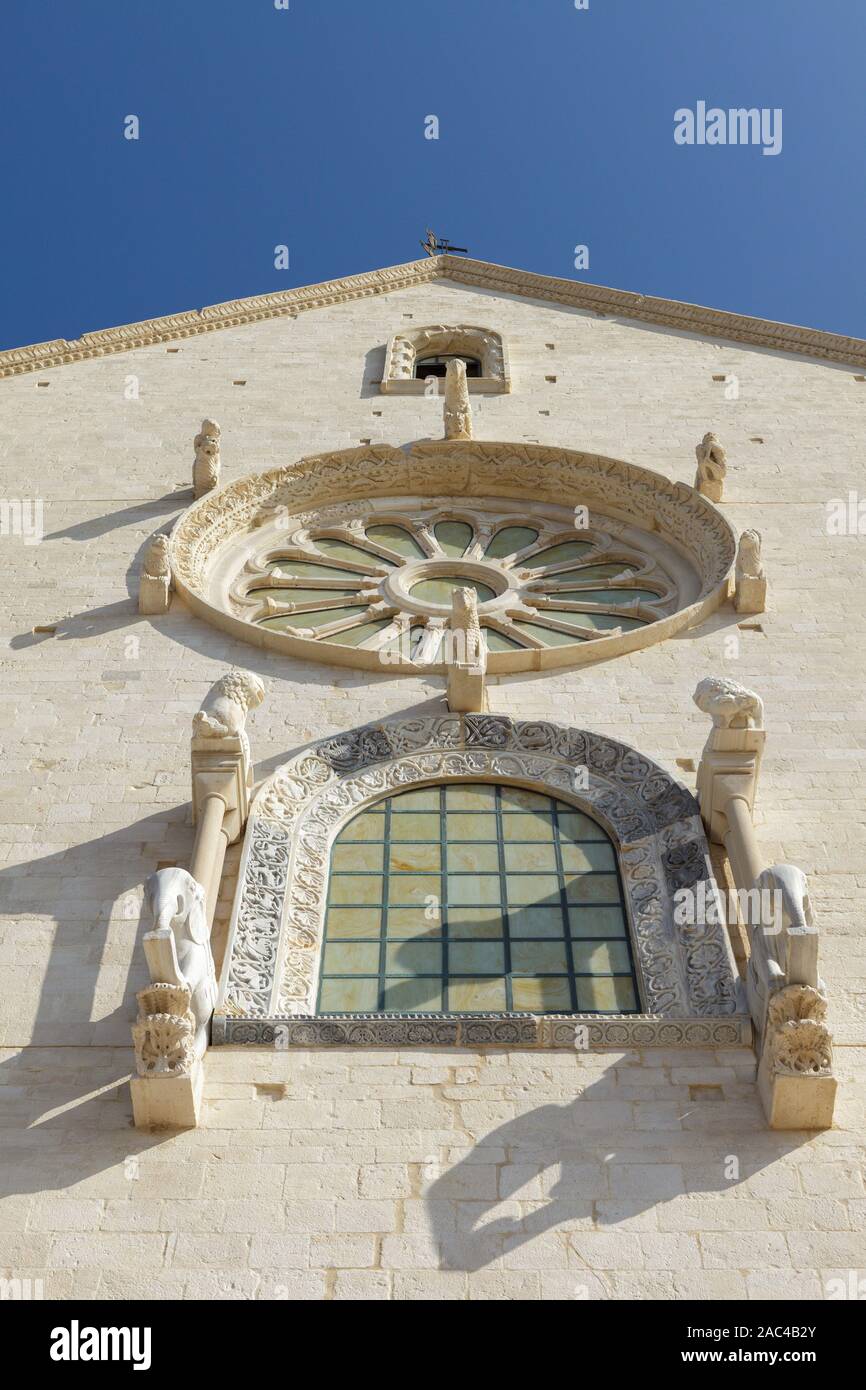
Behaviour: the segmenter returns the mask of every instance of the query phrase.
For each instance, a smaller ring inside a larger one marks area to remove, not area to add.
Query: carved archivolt
[[[602,823],[618,849],[645,1014],[612,1018],[591,1017],[596,1038],[624,1046],[632,1038],[669,1045],[698,1036],[706,1043],[745,1041],[748,1023],[739,1015],[734,975],[725,930],[716,923],[685,927],[674,925],[675,890],[706,881],[706,893],[713,894],[706,842],[695,798],[658,766],[623,744],[591,733],[550,724],[483,715],[447,716],[370,725],[310,746],[275,772],[258,792],[249,819],[214,1031],[214,1041],[265,1041],[279,1020],[295,1020],[285,1041],[335,1041],[366,1029],[374,1042],[394,1036],[399,1024],[402,1041],[434,1041],[444,1022],[449,1039],[455,1032],[454,1020],[370,1016],[363,1020],[314,1019],[330,847],[342,827],[363,806],[404,787],[440,781],[491,780],[528,786],[572,802]],[[505,1041],[560,1047],[575,1019],[555,1019],[499,1016],[459,1022],[462,1039]]]
[[[508,393],[512,389],[506,346],[500,334],[490,329],[461,324],[425,326],[402,331],[391,338],[387,346],[385,368],[381,385],[381,392],[395,394],[424,393],[425,382],[415,377],[416,360],[434,356],[449,355],[477,358],[481,363],[481,377],[470,378],[467,383],[470,392],[484,394]]]
[[[732,579],[736,537],[724,517],[693,489],[621,461],[545,446],[462,441],[421,443],[408,452],[381,445],[326,454],[241,480],[200,498],[180,519],[171,538],[171,564],[175,587],[194,611],[238,637],[295,656],[399,674],[438,671],[435,631],[449,610],[409,600],[413,582],[460,569],[461,582],[478,580],[495,592],[479,606],[480,620],[513,637],[509,623],[534,618],[539,593],[546,629],[552,620],[574,624],[574,640],[549,644],[524,628],[518,645],[488,652],[490,674],[582,664],[642,648],[700,621],[726,598]],[[545,545],[584,538],[593,546],[579,563],[591,566],[586,583],[622,560],[622,601],[606,607],[624,620],[611,630],[584,631],[564,614],[571,598],[550,590],[549,580],[581,586],[580,572],[565,562],[533,569],[533,556]],[[336,622],[312,629],[262,620],[293,611],[293,577],[272,577],[280,556],[286,554],[316,590],[338,583],[347,593],[333,598]],[[460,560],[445,561],[436,544],[437,519],[465,519],[476,537]],[[497,560],[486,554],[485,545],[504,526],[521,524],[538,530],[539,540]],[[409,512],[421,554],[398,570],[381,531],[404,523]],[[431,640],[393,650],[408,611],[410,622],[427,626]],[[354,608],[365,628],[357,644],[343,640],[343,631],[360,620],[339,604]],[[638,582],[642,595],[629,610],[628,586]],[[318,551],[321,538],[337,553],[330,559]],[[380,539],[369,537],[370,524],[377,523]],[[263,594],[281,583],[287,592]]]

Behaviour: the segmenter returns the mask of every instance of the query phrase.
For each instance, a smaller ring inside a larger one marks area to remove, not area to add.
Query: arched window
[[[320,1013],[629,1013],[640,1008],[615,848],[599,824],[569,804],[540,793],[506,785],[458,782],[405,791],[367,807],[342,829],[332,848],[318,1007]]]
[[[414,375],[416,379],[424,380],[432,376],[440,378],[445,378],[448,361],[461,360],[465,362],[467,379],[476,379],[482,377],[482,366],[479,358],[457,354],[441,354],[416,359]]]

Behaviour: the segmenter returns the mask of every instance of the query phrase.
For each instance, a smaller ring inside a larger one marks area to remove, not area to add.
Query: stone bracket
[[[251,771],[248,752],[241,738],[196,739],[192,743],[191,755],[193,823],[198,823],[206,797],[217,795],[225,802],[223,827],[229,843],[233,843],[241,836],[249,810]]]
[[[702,755],[697,776],[697,792],[703,820],[711,839],[717,843],[723,843],[727,827],[726,808],[732,797],[742,798],[753,813],[759,772],[766,735],[764,729],[715,728],[711,733]]]

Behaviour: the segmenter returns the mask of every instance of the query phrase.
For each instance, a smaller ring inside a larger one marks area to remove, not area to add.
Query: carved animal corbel
[[[144,552],[142,571],[139,584],[139,613],[150,615],[167,612],[170,606],[171,572],[169,557],[169,537],[161,532],[152,537]]]
[[[766,608],[767,580],[761,558],[761,534],[753,529],[746,529],[740,537],[737,552],[735,570],[734,604],[736,611],[747,614],[763,612]]]
[[[199,498],[218,486],[220,473],[220,426],[213,420],[203,419],[200,431],[196,436],[193,444],[195,456],[193,468],[193,488],[195,497]]]
[[[763,729],[763,703],[759,696],[737,682],[723,677],[707,677],[700,681],[693,695],[694,702],[699,709],[711,716],[714,729]]]
[[[694,486],[698,492],[715,502],[722,501],[724,479],[727,471],[726,452],[717,435],[708,431],[696,448],[697,472]]]

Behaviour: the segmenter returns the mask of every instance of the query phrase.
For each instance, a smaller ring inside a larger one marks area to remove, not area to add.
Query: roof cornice
[[[0,377],[8,377],[189,337],[218,329],[243,325],[277,317],[293,317],[302,312],[442,279],[469,287],[544,301],[558,305],[751,346],[859,366],[866,366],[866,340],[832,333],[535,273],[464,257],[442,255],[302,287],[234,300],[194,310],[88,333],[75,340],[53,340],[0,352]]]

